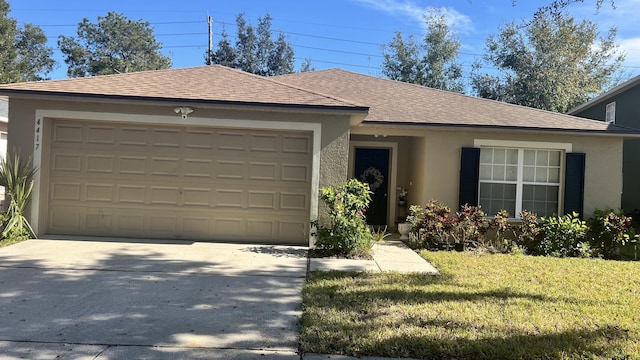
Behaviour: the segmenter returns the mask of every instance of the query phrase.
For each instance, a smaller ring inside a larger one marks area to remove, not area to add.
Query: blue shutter
[[[461,206],[466,204],[476,206],[478,205],[479,170],[480,148],[462,148],[460,172],[459,195],[459,205]]]
[[[567,153],[566,156],[565,191],[564,202],[564,213],[567,214],[573,212],[579,213],[581,217],[583,216],[584,206],[584,188],[585,166],[585,153]]]

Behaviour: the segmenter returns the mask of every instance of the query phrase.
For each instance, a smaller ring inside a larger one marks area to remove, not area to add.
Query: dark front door
[[[388,187],[389,161],[390,149],[366,148],[355,148],[354,178],[369,184],[372,191],[372,200],[366,213],[366,220],[369,225],[379,225],[383,226],[387,225],[388,197],[389,192]]]

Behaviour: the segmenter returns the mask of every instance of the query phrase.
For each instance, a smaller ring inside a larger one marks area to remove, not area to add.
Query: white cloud
[[[634,73],[640,72],[640,37],[634,37],[636,38],[619,39],[618,42],[620,49],[625,52],[626,56],[624,65],[633,68],[626,68]]]
[[[444,14],[447,24],[453,29],[460,33],[470,33],[473,29],[473,23],[469,17],[450,7],[436,8],[432,6],[421,6],[409,0],[351,0],[385,13],[398,17],[404,17],[419,23],[421,27],[425,27],[424,17],[429,11],[434,10],[440,11]]]

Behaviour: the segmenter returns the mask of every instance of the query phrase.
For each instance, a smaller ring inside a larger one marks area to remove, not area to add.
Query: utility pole
[[[207,61],[207,65],[212,65],[212,17],[208,15],[207,17],[208,25],[208,50]]]

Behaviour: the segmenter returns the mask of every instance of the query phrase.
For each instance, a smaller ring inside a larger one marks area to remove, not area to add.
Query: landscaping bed
[[[385,273],[319,272],[311,274],[303,291],[303,311],[300,344],[302,352],[342,354],[357,356],[375,356],[429,358],[486,359],[520,359],[611,358],[640,359],[640,263],[570,258],[561,258],[503,255],[478,255],[471,252],[421,252],[422,256],[439,269],[441,275]]]

